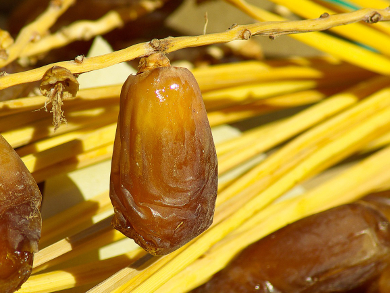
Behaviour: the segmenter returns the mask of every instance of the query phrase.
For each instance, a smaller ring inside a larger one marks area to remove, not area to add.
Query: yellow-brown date
[[[31,274],[33,259],[33,255],[38,249],[38,243],[41,231],[41,219],[40,208],[42,196],[32,176],[19,157],[13,149],[0,134],[0,292],[5,293],[16,291],[27,279]]]
[[[110,196],[115,212],[113,226],[127,236],[134,239],[139,245],[153,255],[162,255],[172,252],[203,232],[212,224],[217,190],[217,160],[215,148],[205,108],[199,87],[192,73],[187,69],[170,66],[165,56],[158,55],[156,61],[153,56],[143,61],[143,65],[137,75],[131,75],[123,86],[120,99],[120,108],[112,162],[110,185]]]
[[[362,289],[371,285],[389,265],[390,239],[390,224],[386,216],[390,210],[389,203],[385,206],[375,199],[371,199],[344,205],[304,218],[281,229],[256,242],[245,249],[226,267],[215,275],[205,284],[192,291],[193,293],[226,292],[297,293],[332,293],[337,292],[350,293],[354,292],[365,293],[379,292]]]

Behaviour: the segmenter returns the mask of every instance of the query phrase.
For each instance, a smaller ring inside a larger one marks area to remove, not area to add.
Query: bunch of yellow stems
[[[304,20],[290,21],[240,0],[225,0],[260,22],[252,25],[236,26],[225,32],[200,36],[172,38],[139,44],[106,55],[46,65],[26,72],[0,76],[0,89],[23,83],[39,80],[51,66],[62,66],[77,74],[98,69],[165,49],[167,53],[183,48],[248,39],[255,35],[277,36],[287,34],[328,54],[314,58],[289,58],[276,61],[249,61],[195,68],[193,72],[201,89],[216,143],[219,166],[219,181],[217,205],[213,225],[204,233],[177,251],[162,257],[152,257],[135,245],[130,245],[124,253],[109,258],[73,265],[68,261],[124,240],[124,236],[109,226],[113,212],[107,191],[44,220],[39,252],[35,254],[33,274],[19,292],[54,292],[86,285],[91,292],[186,292],[202,284],[222,268],[240,251],[250,244],[294,221],[332,207],[353,201],[371,192],[389,189],[390,132],[390,26],[383,20],[390,20],[390,11],[383,1],[369,1],[375,8],[366,7],[366,1],[350,1],[363,9],[352,12],[337,4],[327,5],[321,1],[293,1],[271,0],[279,5],[284,5]],[[111,159],[119,106],[121,84],[80,90],[75,98],[64,101],[64,112],[68,123],[55,130],[49,113],[43,110],[47,97],[35,96],[0,102],[0,132],[15,149],[38,183],[49,178]],[[58,34],[48,35],[35,45],[28,40],[33,32],[43,32],[75,1],[63,0],[59,6],[53,4],[34,22],[24,28],[13,44],[6,44],[7,58],[0,60],[0,67],[64,45],[82,36],[76,33],[83,26],[89,26],[91,36],[102,33],[163,5],[164,1],[157,1],[152,5],[146,1],[131,10],[126,19],[118,18],[118,12],[112,11],[98,21],[80,22],[69,27],[68,39],[61,39]],[[225,137],[223,130],[229,125],[246,126],[239,133]],[[311,180],[332,173],[330,177],[314,187],[307,183]],[[286,198],[286,194],[299,187],[301,191],[293,198]],[[335,35],[319,31],[330,29]],[[347,157],[353,163],[342,164]]]

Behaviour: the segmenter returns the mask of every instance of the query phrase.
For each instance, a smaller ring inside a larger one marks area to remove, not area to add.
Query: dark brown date
[[[172,252],[203,232],[212,224],[217,190],[217,157],[207,116],[200,90],[192,73],[184,68],[171,67],[168,61],[159,55],[157,61],[152,58],[145,60],[139,73],[128,78],[122,89],[120,100],[120,108],[111,169],[110,195],[115,211],[113,226],[127,236],[134,239],[137,243],[151,254],[160,255]]]
[[[31,273],[34,253],[38,250],[38,243],[41,231],[41,221],[40,208],[42,197],[34,179],[12,147],[8,144],[4,138],[0,134],[0,292],[4,293],[16,291],[27,279]]]
[[[251,245],[240,253],[227,267],[218,273],[207,283],[197,288],[192,292],[244,292],[283,293],[305,293],[346,292],[363,285],[377,277],[388,265],[390,246],[390,228],[389,223],[385,216],[373,206],[364,202],[359,202],[334,208],[324,212],[302,219],[279,230]]]

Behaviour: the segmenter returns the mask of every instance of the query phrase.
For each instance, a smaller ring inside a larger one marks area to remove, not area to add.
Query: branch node
[[[166,38],[161,40],[157,39],[154,39],[149,42],[149,44],[152,48],[154,51],[159,52],[164,52],[168,49],[171,42],[171,38]]]
[[[370,15],[366,21],[368,23],[375,23],[379,22],[382,18],[381,14],[377,12],[375,12],[371,15]]]
[[[251,38],[252,34],[250,31],[251,30],[245,29],[241,32],[241,38],[244,40],[249,40]]]
[[[205,21],[203,33],[205,36],[206,34],[208,22],[208,15],[206,10],[205,14],[204,18],[205,16]]]
[[[78,64],[79,64],[83,63],[85,56],[83,55],[79,55],[75,58],[75,62]]]
[[[328,18],[330,16],[329,13],[325,12],[326,13],[321,14],[319,18],[321,19]]]
[[[161,46],[160,42],[161,44],[160,40],[156,39],[154,39],[150,41],[149,44],[154,50],[159,51],[160,51],[160,46]]]

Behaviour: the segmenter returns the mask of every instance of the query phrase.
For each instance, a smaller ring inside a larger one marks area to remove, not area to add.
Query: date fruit
[[[363,202],[358,202],[341,206],[307,217],[289,225],[275,232],[244,249],[227,267],[215,275],[210,281],[194,290],[193,293],[222,292],[305,293],[346,292],[367,283],[378,277],[388,264],[390,248],[390,224],[385,216],[373,205]]]
[[[40,208],[42,196],[34,179],[17,154],[4,138],[0,134],[0,292],[4,293],[16,291],[27,279],[31,273],[34,253],[38,251],[38,242],[40,238],[42,224],[41,219]]]
[[[172,252],[205,231],[212,223],[218,184],[217,167],[217,158],[214,143],[205,108],[198,84],[190,71],[186,69],[170,66],[168,59],[159,53],[141,60],[139,73],[129,76],[122,89],[120,100],[120,108],[112,162],[110,184],[110,196],[115,212],[112,223],[114,227],[125,235],[133,239],[148,252],[154,255],[163,255]]]

